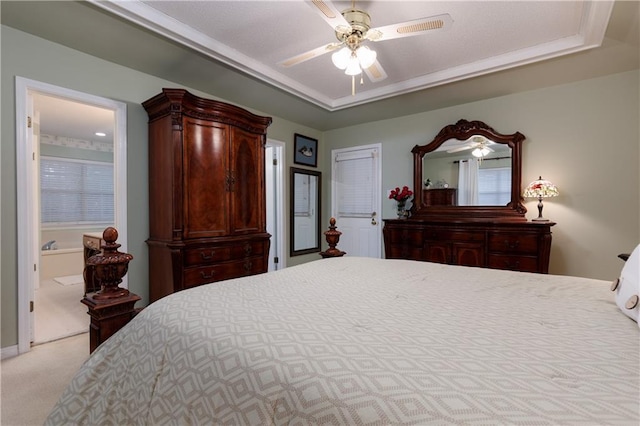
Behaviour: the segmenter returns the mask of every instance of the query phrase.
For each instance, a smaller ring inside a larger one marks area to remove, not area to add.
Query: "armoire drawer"
[[[189,288],[208,283],[215,282],[238,277],[257,274],[266,272],[266,268],[264,256],[250,257],[242,260],[208,265],[188,268],[184,268],[183,284],[183,288]]]
[[[254,241],[252,242],[245,242],[235,245],[211,246],[185,249],[184,256],[184,262],[185,266],[195,266],[227,261],[229,260],[252,256],[260,255],[264,254],[265,241]]]

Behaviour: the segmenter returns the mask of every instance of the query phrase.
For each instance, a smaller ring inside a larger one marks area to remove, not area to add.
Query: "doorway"
[[[362,146],[332,150],[332,216],[336,218],[338,228],[343,232],[340,240],[340,249],[353,256],[380,258],[382,251],[382,229],[380,213],[381,207],[381,143]]]
[[[266,205],[267,233],[271,233],[268,272],[285,268],[284,243],[284,174],[284,153],[285,143],[272,140],[267,140],[265,155],[265,171]]]
[[[85,219],[74,219],[65,223],[55,218],[48,223],[48,236],[41,235],[42,206],[47,203],[40,198],[41,144],[43,138],[49,139],[50,144],[47,148],[54,163],[61,157],[60,153],[73,145],[91,149],[90,145],[101,145],[102,149],[106,144],[98,139],[67,132],[87,125],[93,132],[102,131],[110,136],[112,172],[111,177],[113,204],[114,208],[110,225],[114,225],[118,231],[122,251],[127,249],[126,195],[126,107],[124,103],[16,76],[16,123],[18,238],[18,353],[27,353],[35,339],[35,313],[39,309],[35,295],[36,290],[44,290],[40,276],[43,263],[42,249],[62,248],[56,255],[77,253],[77,258],[72,263],[80,262],[80,274],[84,261],[82,255],[82,231],[87,224]],[[91,111],[105,113],[113,119],[101,128],[92,128]],[[71,279],[76,273],[66,276],[64,272],[56,271],[55,276],[61,280],[53,284],[64,287],[79,284]],[[71,165],[95,163],[92,159],[65,159]],[[50,235],[59,236],[61,245],[71,244],[78,247],[60,248]],[[50,121],[62,126],[57,131],[45,123]],[[85,287],[80,283],[82,290],[79,299],[74,295],[78,306]],[[52,121],[48,116],[53,110],[57,115]],[[62,256],[53,263],[59,266],[62,262]],[[122,286],[127,286],[126,276]],[[86,328],[89,323],[87,315]]]

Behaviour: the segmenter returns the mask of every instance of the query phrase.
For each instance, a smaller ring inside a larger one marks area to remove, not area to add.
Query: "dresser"
[[[452,184],[452,188],[424,189],[415,191],[409,218],[384,220],[383,233],[386,259],[408,259],[449,264],[540,273],[548,273],[552,238],[551,228],[557,224],[550,221],[528,221],[525,216],[527,211],[523,203],[521,186],[522,174],[522,146],[525,136],[519,132],[504,135],[483,122],[462,119],[457,122],[443,127],[429,143],[412,148],[414,172],[413,181],[414,188],[420,188],[427,177],[441,176]],[[501,201],[499,205],[484,205],[473,191],[482,187],[485,194],[502,194],[499,198],[487,198]],[[493,174],[485,182],[479,170],[483,168],[500,168],[504,177],[498,181]],[[462,158],[466,161],[478,161],[474,179],[469,179],[471,171],[459,170]],[[464,194],[466,199],[477,200],[475,205],[456,206],[456,195]],[[492,150],[478,158],[473,157],[472,150],[485,145],[490,146]]]
[[[149,117],[149,208],[150,236],[147,242],[149,249],[149,300],[154,301],[173,292],[207,283],[266,272],[268,265],[270,236],[266,231],[266,219],[264,157],[267,128],[273,119],[256,115],[236,106],[199,97],[181,89],[163,89],[161,93],[143,103]]]
[[[428,206],[455,206],[457,203],[457,188],[434,188],[432,189],[423,189],[422,196],[423,196],[424,204]]]
[[[394,219],[385,221],[383,230],[386,258],[395,259],[407,259],[459,265],[542,273],[548,273],[551,242],[551,227],[556,224],[552,222],[491,222],[487,221],[469,222]]]

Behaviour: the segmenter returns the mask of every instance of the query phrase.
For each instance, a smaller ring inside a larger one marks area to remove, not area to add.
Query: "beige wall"
[[[639,175],[640,154],[639,117],[639,71],[634,71],[540,90],[515,94],[420,114],[325,132],[324,136],[327,152],[332,149],[371,143],[383,143],[383,187],[385,191],[396,186],[412,183],[412,157],[410,151],[413,146],[430,142],[441,128],[462,118],[483,121],[502,133],[522,132],[526,137],[523,146],[523,186],[541,175],[558,185],[561,196],[545,201],[544,216],[558,223],[553,229],[550,273],[610,280],[616,277],[622,265],[616,254],[630,251],[640,242]],[[394,203],[385,199],[382,218],[394,217]],[[537,216],[537,202],[526,200],[529,219]]]

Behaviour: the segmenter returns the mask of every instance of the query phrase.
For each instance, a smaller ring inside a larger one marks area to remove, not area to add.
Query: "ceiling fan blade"
[[[445,30],[449,28],[454,21],[449,14],[443,14],[430,17],[418,19],[370,29],[367,33],[365,38],[374,41],[381,41],[393,39],[424,34],[438,30]]]
[[[340,11],[336,8],[330,0],[308,0],[304,1],[317,12],[333,29],[337,29],[339,27],[345,27],[350,30],[351,26],[342,15]]]
[[[278,63],[279,66],[287,68],[317,57],[330,52],[338,48],[343,44],[339,43],[330,43],[330,44],[319,47],[298,55],[292,57],[282,61]]]
[[[476,147],[476,144],[474,144],[468,145],[470,144],[466,145],[450,149],[445,152],[449,153],[453,153],[460,152],[462,151],[471,149]]]
[[[368,77],[371,82],[377,82],[383,80],[387,78],[387,74],[378,61],[376,60],[373,65],[368,68],[364,70]]]

